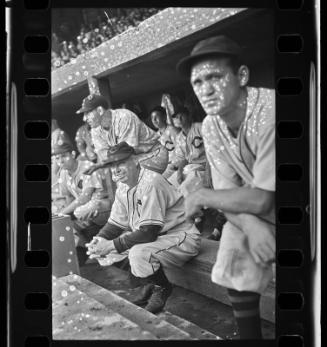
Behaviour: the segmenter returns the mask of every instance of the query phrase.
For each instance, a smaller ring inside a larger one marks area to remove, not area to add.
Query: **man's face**
[[[225,58],[214,58],[208,58],[197,63],[192,67],[190,80],[194,91],[203,108],[208,115],[218,115],[222,116],[231,110],[236,106],[241,90],[240,79],[238,75],[234,73],[233,69],[228,64],[228,60]]]
[[[94,110],[87,112],[84,113],[84,121],[85,121],[89,124],[91,128],[95,128],[99,126],[100,126],[101,122],[101,116],[97,110],[98,109],[94,109]]]
[[[175,127],[180,128],[184,127],[189,121],[188,116],[186,114],[180,113],[178,113],[174,115],[173,119],[173,123]]]
[[[54,158],[56,162],[60,168],[69,170],[73,168],[74,167],[75,159],[73,156],[74,155],[70,152],[66,152],[64,153],[55,155]]]
[[[157,111],[153,111],[151,114],[151,119],[153,124],[156,129],[159,129],[165,126],[165,122],[162,119],[163,116]]]
[[[112,177],[115,182],[120,182],[128,185],[132,185],[130,184],[135,181],[135,178],[138,174],[138,168],[136,163],[132,156],[130,158],[112,165],[111,166]]]

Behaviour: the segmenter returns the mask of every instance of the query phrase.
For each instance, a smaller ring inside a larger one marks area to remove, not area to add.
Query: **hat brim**
[[[69,146],[61,146],[63,147],[54,148],[51,153],[52,156],[60,154],[63,154],[68,152],[72,152],[73,150],[73,148]]]
[[[180,60],[181,61],[177,64],[176,68],[179,74],[185,77],[189,77],[191,68],[195,62],[201,60],[201,58],[217,56],[237,56],[240,54],[235,52],[220,51],[213,49],[211,50],[207,50],[193,54]]]
[[[109,157],[109,158],[100,165],[99,164],[98,169],[106,167],[109,167],[114,164],[118,163],[127,159],[131,157],[134,154],[131,152],[129,153],[125,153],[117,154],[110,156]]]
[[[84,107],[81,108],[75,112],[77,113],[75,114],[79,114],[87,112],[92,111],[92,108],[89,108],[85,107],[83,108]]]

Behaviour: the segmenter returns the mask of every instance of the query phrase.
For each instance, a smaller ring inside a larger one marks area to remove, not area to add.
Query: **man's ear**
[[[249,68],[245,65],[241,65],[238,70],[238,75],[240,86],[242,87],[246,86],[249,80],[250,74]]]

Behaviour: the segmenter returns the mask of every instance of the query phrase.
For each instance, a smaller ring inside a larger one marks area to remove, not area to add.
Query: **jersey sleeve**
[[[229,164],[223,152],[219,150],[218,135],[213,130],[213,128],[210,123],[210,119],[208,119],[203,122],[202,131],[205,147],[206,156],[210,166],[211,176],[212,182],[214,189],[230,189],[238,187],[242,185],[242,182],[240,177],[234,169]]]
[[[159,185],[155,184],[150,184],[144,192],[144,196],[142,200],[142,205],[137,207],[137,211],[140,215],[140,221],[139,226],[153,225],[162,226],[164,225],[166,211],[167,199],[165,190]]]
[[[99,126],[98,128],[92,129],[91,132],[91,136],[92,142],[94,146],[95,151],[98,156],[100,162],[105,160],[107,157],[107,152],[109,148],[109,144],[108,143],[105,139],[103,134],[101,133],[100,128]]]
[[[177,164],[182,161],[186,159],[186,139],[181,132],[176,138],[176,143],[174,155],[174,164]]]
[[[270,191],[275,191],[275,186],[276,182],[275,175],[276,160],[275,155],[275,127],[273,124],[266,127],[263,132],[259,132],[258,145],[257,156],[253,168],[253,185],[258,188]]]
[[[128,229],[129,225],[128,220],[128,213],[126,204],[125,204],[123,199],[124,194],[126,199],[127,192],[123,190],[122,190],[120,186],[119,185],[116,191],[115,198],[115,199],[113,203],[110,215],[108,222],[117,226],[124,229]]]
[[[119,110],[120,114],[119,125],[118,143],[125,141],[126,142],[131,146],[135,148],[139,145],[139,134],[141,125],[141,121],[139,120],[135,114],[128,110]]]

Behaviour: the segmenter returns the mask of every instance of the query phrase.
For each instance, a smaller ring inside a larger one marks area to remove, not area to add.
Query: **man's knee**
[[[129,258],[130,264],[137,263],[138,263],[144,259],[145,258],[146,250],[143,244],[137,244],[139,245],[134,245],[129,251]]]

